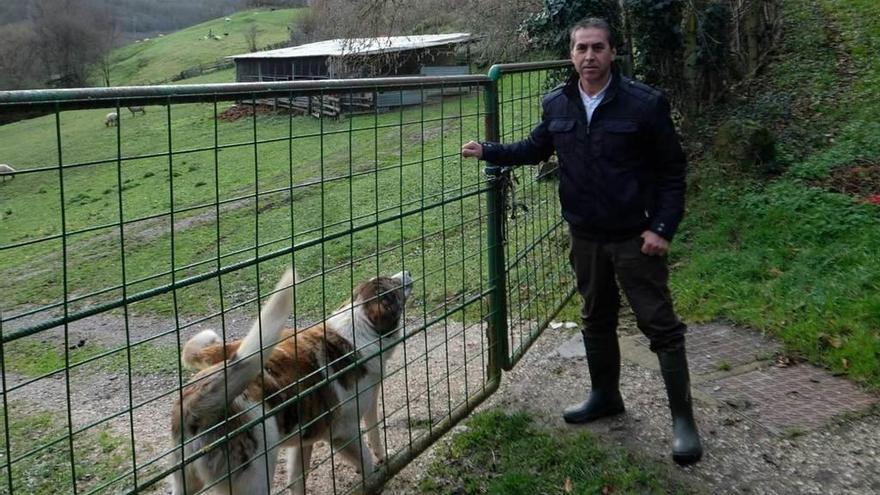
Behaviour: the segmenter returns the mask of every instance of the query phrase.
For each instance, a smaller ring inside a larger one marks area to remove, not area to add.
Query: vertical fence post
[[[490,286],[488,341],[493,351],[490,355],[489,374],[494,378],[508,362],[508,341],[506,283],[504,237],[505,207],[505,196],[504,180],[507,174],[501,167],[488,163],[484,171],[490,188],[487,194],[488,225],[487,236],[489,282]],[[498,82],[501,72],[497,66],[493,66],[488,73],[491,81],[486,87],[485,96],[486,117],[485,122],[485,134],[487,141],[500,142],[500,112],[498,90]]]

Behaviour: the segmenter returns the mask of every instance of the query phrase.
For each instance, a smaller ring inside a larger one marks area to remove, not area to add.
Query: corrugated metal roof
[[[470,33],[452,33],[448,34],[396,36],[373,38],[335,39],[278,49],[237,55],[226,57],[228,59],[267,58],[295,58],[325,56],[338,56],[356,54],[370,54],[402,51],[470,41],[472,37]]]

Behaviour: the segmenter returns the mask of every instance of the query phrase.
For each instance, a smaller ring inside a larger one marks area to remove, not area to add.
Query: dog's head
[[[403,271],[389,277],[379,276],[362,283],[353,291],[352,298],[355,305],[361,306],[366,316],[375,330],[381,335],[390,333],[397,329],[406,302],[412,291],[413,281],[409,272]]]

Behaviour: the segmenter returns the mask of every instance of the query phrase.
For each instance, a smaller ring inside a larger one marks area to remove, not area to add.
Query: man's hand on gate
[[[670,242],[652,231],[646,230],[640,235],[643,239],[641,250],[642,253],[651,256],[661,256],[667,253]]]
[[[483,147],[479,142],[473,141],[469,141],[462,146],[461,151],[461,155],[466,158],[473,157],[478,159],[482,158],[483,151]]]

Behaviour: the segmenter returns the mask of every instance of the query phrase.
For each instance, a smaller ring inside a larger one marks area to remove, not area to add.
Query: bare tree
[[[87,85],[89,68],[100,60],[103,55],[112,47],[112,36],[105,34],[114,31],[113,18],[109,10],[96,8],[91,5],[72,0],[37,0],[32,6],[34,30],[38,39],[36,54],[41,59],[48,79],[58,79],[68,86],[80,86]]]
[[[533,13],[542,10],[543,0],[315,0],[312,5],[312,13],[319,21],[310,35],[311,40],[338,38],[349,39],[390,35],[439,33],[454,30],[466,31],[478,36],[482,41],[478,46],[479,58],[483,60],[512,60],[528,49],[525,37],[520,34],[520,26],[523,20]],[[294,26],[293,35],[297,36],[302,27]]]
[[[33,50],[38,41],[35,34],[31,23],[25,21],[0,27],[0,90],[24,89],[42,86],[44,80],[42,68],[33,59]]]
[[[477,47],[477,60],[483,63],[513,61],[519,58],[530,49],[527,37],[524,33],[522,27],[524,20],[532,14],[542,11],[543,0],[468,0],[466,9],[469,15],[462,17],[463,27],[470,32],[480,36],[480,41]]]
[[[97,62],[104,84],[109,87],[111,84],[111,69],[112,63],[111,56],[112,50],[119,42],[121,38],[121,33],[115,18],[109,10],[105,10],[103,14],[106,20],[104,30],[98,33],[97,39],[100,46],[98,47],[99,57]]]
[[[253,23],[244,33],[244,37],[246,42],[248,46],[249,51],[253,52],[257,50],[258,27]]]
[[[298,45],[321,40],[318,33],[321,23],[321,21],[312,9],[309,9],[296,18],[289,26],[290,40],[293,45]]]

